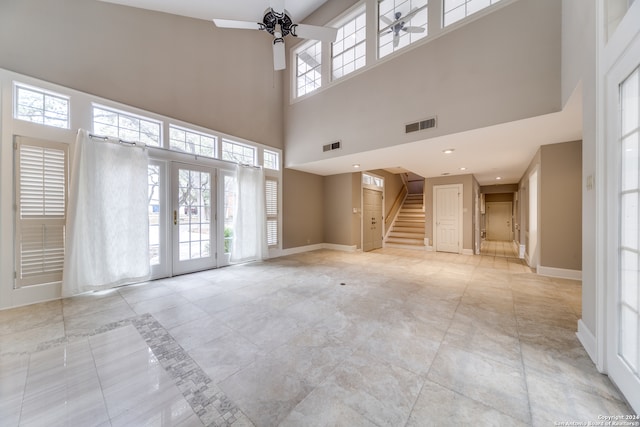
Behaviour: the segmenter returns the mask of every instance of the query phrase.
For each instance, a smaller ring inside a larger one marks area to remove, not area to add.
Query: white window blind
[[[16,137],[16,204],[17,208],[16,223],[16,287],[61,281],[64,256],[65,213],[67,192],[67,146],[64,144]]]
[[[278,244],[278,181],[274,179],[268,178],[265,181],[266,211],[267,219],[267,242],[268,246],[274,246]]]

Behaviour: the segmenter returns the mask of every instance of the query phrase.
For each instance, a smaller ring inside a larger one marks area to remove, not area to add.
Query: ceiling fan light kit
[[[263,21],[258,23],[243,21],[238,21],[222,19],[213,19],[214,24],[218,27],[223,28],[248,29],[266,31],[274,37],[272,42],[273,46],[274,70],[280,70],[285,69],[286,65],[284,37],[290,35],[294,37],[317,40],[327,42],[334,42],[337,35],[337,28],[325,27],[294,23],[288,12],[284,9],[282,2],[278,2],[274,0],[264,14]]]

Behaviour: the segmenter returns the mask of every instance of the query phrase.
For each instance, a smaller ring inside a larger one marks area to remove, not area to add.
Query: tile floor
[[[513,258],[517,258],[518,255],[514,246],[513,242],[507,241],[493,241],[485,240],[481,242],[480,253],[481,255],[492,256],[506,257]]]
[[[445,425],[546,426],[562,421],[597,421],[598,415],[617,415],[633,413],[607,378],[599,374],[574,335],[581,308],[580,282],[536,276],[519,259],[490,256],[471,256],[386,248],[372,253],[313,252],[193,274],[0,312],[0,426],[187,426],[218,425],[251,426],[441,426]]]

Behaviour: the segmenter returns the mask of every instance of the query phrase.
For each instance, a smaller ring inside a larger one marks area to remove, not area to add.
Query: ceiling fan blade
[[[425,30],[425,28],[421,27],[409,26],[411,27],[403,27],[402,30],[409,33],[423,33]]]
[[[280,13],[284,12],[285,8],[285,1],[283,0],[270,0],[269,3],[269,7],[275,11],[276,12]]]
[[[380,20],[384,22],[385,25],[390,26],[393,24],[393,20],[383,15],[380,15]]]
[[[220,28],[224,28],[247,29],[253,29],[258,30],[262,29],[260,24],[255,22],[243,21],[230,20],[222,19],[212,19],[215,25]]]
[[[282,70],[286,68],[285,50],[285,46],[284,41],[279,37],[274,38],[273,47],[274,70]]]
[[[316,26],[303,24],[294,24],[295,26],[292,25],[292,35],[303,38],[308,39],[317,40],[327,42],[335,42],[338,30],[336,28]]]
[[[399,42],[400,38],[398,34],[396,33],[394,33],[393,40],[393,47],[396,48],[399,46]]]

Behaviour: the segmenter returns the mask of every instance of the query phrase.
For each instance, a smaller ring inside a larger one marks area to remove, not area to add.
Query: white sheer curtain
[[[239,262],[264,259],[268,257],[266,218],[266,209],[264,171],[260,168],[238,165],[236,171],[236,187],[237,201],[235,208],[233,229],[234,233],[231,254],[231,262]]]
[[[150,272],[149,262],[148,211],[148,155],[146,149],[121,144],[114,140],[106,141],[90,138],[87,131],[79,130],[72,162],[68,205],[62,292],[64,297],[88,291],[103,289],[146,278]]]

